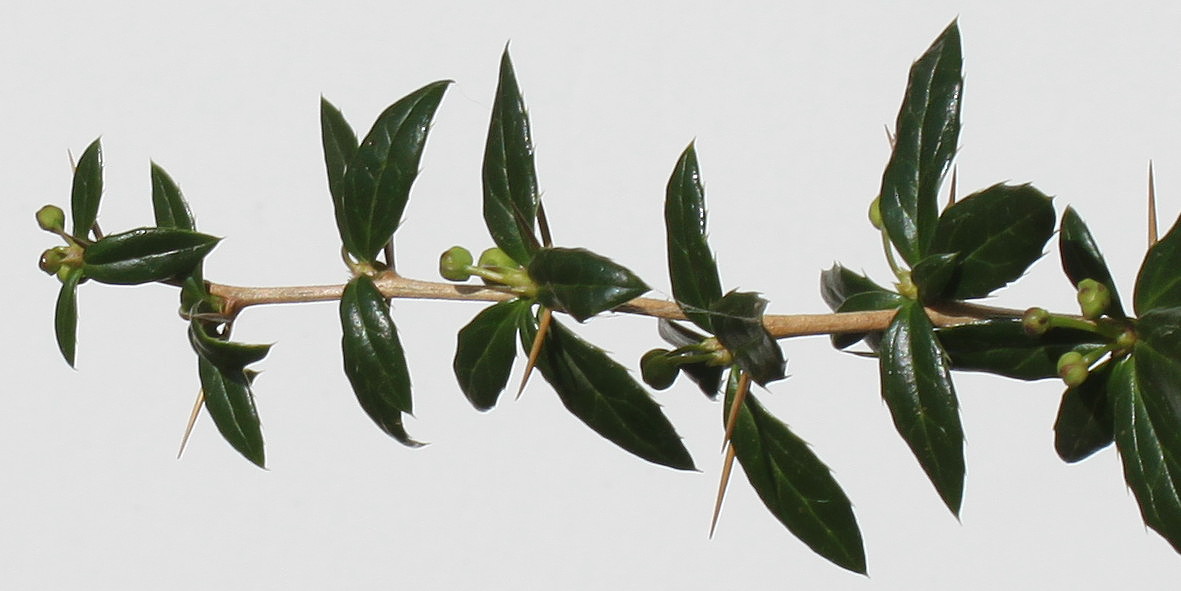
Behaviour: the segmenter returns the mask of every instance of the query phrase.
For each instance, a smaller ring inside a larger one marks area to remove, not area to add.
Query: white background
[[[204,417],[183,460],[173,458],[198,385],[172,289],[82,286],[77,372],[64,365],[52,340],[51,316],[58,283],[36,269],[37,255],[57,240],[34,227],[33,212],[44,203],[68,204],[69,158],[101,134],[106,152],[107,188],[99,220],[108,233],[150,223],[148,159],[162,164],[185,190],[202,230],[226,238],[206,263],[210,280],[271,286],[344,281],[319,147],[318,100],[323,93],[363,132],[383,107],[433,79],[455,79],[438,115],[397,243],[403,273],[432,280],[438,253],[455,243],[479,250],[490,244],[480,216],[480,160],[500,51],[509,40],[534,125],[541,186],[558,244],[587,247],[617,259],[667,294],[661,214],[664,184],[682,147],[696,138],[710,209],[711,237],[726,287],[763,291],[775,313],[823,311],[817,276],[835,260],[887,281],[879,245],[864,216],[889,153],[882,126],[893,123],[910,64],[957,15],[963,32],[966,84],[959,169],[962,194],[1001,181],[1034,182],[1062,207],[1072,203],[1090,224],[1127,298],[1144,248],[1146,167],[1154,158],[1164,222],[1181,210],[1181,13],[1174,2],[1114,12],[1111,3],[948,2],[838,3],[651,2],[535,3],[280,2],[9,3],[0,9],[0,244],[5,314],[0,429],[0,586],[16,589],[249,589],[404,588],[412,589],[1127,588],[1177,581],[1181,559],[1142,523],[1111,448],[1076,466],[1064,466],[1053,453],[1051,428],[1062,386],[959,374],[968,468],[962,523],[949,514],[895,432],[878,393],[875,363],[834,352],[823,337],[784,342],[791,376],[760,397],[828,462],[855,504],[869,556],[869,578],[847,573],[811,553],[780,526],[737,473],[714,540],[706,536],[719,465],[721,409],[684,383],[658,395],[702,472],[681,473],[644,463],[600,439],[567,414],[542,380],[486,415],[471,409],[450,376],[455,334],[479,305],[399,301],[393,310],[413,369],[417,416],[407,427],[431,446],[409,451],[379,432],[357,406],[341,370],[337,312],[331,303],[249,310],[236,327],[240,340],[277,343],[256,385],[271,469],[260,471],[231,451]],[[659,341],[650,320],[613,317],[593,320],[579,330],[630,366]],[[1074,309],[1053,246],[1024,282],[995,298],[996,304]]]

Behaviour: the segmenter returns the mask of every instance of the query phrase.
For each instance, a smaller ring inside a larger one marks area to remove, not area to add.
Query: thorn
[[[958,170],[958,165],[953,168],[953,174],[951,179],[948,206],[954,205],[957,199]]]
[[[742,372],[736,389],[734,400],[728,415],[726,425],[723,444],[723,452],[726,446],[731,440],[736,423],[738,414],[741,407],[749,390],[750,384],[750,376],[746,372]]]
[[[542,203],[539,198],[537,213],[537,221],[542,240],[543,246],[548,247],[552,247],[553,245],[552,237],[547,217]]]
[[[76,173],[77,164],[71,150],[67,150],[67,154],[71,169],[71,174]]]
[[[709,536],[712,540],[719,517],[722,504],[727,487],[736,453],[733,446],[731,445],[726,448],[726,456],[723,465],[713,514],[710,527]]]
[[[1150,159],[1148,171],[1148,245],[1150,249],[1158,242],[1158,233],[1155,190],[1153,164]]]
[[[199,390],[191,413],[187,423],[177,456],[177,459],[180,459],[186,447],[196,421],[204,402],[204,395],[203,390]]]
[[[884,124],[883,126],[886,136],[888,142],[891,150],[894,148],[896,139],[894,135],[889,128],[888,124]]]
[[[549,308],[542,307],[539,317],[539,324],[537,333],[532,343],[527,363],[524,372],[516,397],[519,400],[540,354],[545,337],[549,330],[552,319],[552,312]]]

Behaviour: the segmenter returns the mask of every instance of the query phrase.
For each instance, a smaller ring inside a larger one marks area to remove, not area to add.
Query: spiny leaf
[[[881,344],[880,361],[882,392],[898,432],[907,443],[951,512],[958,515],[961,506],[965,469],[963,451],[963,432],[958,413],[958,405],[945,354],[935,337],[934,329],[920,303],[913,301],[901,308],[884,334]]]
[[[566,408],[593,430],[630,453],[649,461],[681,470],[695,470],[692,459],[672,425],[644,388],[638,385],[626,369],[609,358],[604,351],[584,341],[554,319],[538,360],[537,368],[556,391]],[[536,320],[527,314],[521,326],[522,346],[528,347],[537,332]]]
[[[664,212],[667,238],[668,265],[674,298],[691,321],[710,333],[714,332],[708,310],[723,296],[716,263],[706,237],[706,214],[704,196],[694,145],[690,144],[681,155],[667,184]]]
[[[1062,354],[1074,350],[1084,353],[1100,346],[1101,337],[1092,332],[1072,329],[1055,328],[1040,336],[1030,336],[1024,331],[1021,320],[997,318],[937,330],[937,335],[942,346],[949,356],[953,369],[986,372],[1022,380],[1035,380],[1057,377],[1057,361]]]
[[[246,366],[264,359],[269,352],[272,345],[268,344],[262,345],[233,342],[217,338],[209,334],[205,322],[194,316],[190,321],[189,334],[190,342],[193,348],[198,354],[224,372],[243,371]]]
[[[95,139],[86,149],[78,161],[74,171],[71,201],[73,228],[72,236],[79,239],[88,240],[90,232],[96,221],[103,189],[103,164],[101,143],[100,139]]]
[[[55,319],[54,323],[56,340],[60,351],[66,361],[71,367],[75,367],[77,320],[77,308],[76,293],[78,284],[82,277],[82,270],[74,270],[66,275],[62,282],[55,308]]]
[[[852,271],[835,262],[832,268],[821,273],[821,296],[833,312],[858,311],[893,308],[901,303],[901,296],[877,284],[864,275]],[[868,337],[864,332],[850,334],[835,334],[831,336],[832,345],[838,349],[844,349]],[[875,350],[877,344],[871,343]]]
[[[731,291],[716,302],[710,311],[712,325],[721,344],[733,355],[735,362],[760,385],[764,386],[768,383],[785,377],[786,362],[781,349],[763,326],[763,313],[768,302],[754,293]]]
[[[494,407],[499,396],[507,384],[516,354],[516,335],[524,315],[528,313],[530,306],[528,301],[517,299],[492,305],[482,311],[458,333],[458,341],[453,368],[462,391],[475,408],[484,412]]]
[[[563,310],[580,322],[584,321],[597,314],[615,308],[649,291],[649,287],[628,269],[606,258],[581,248],[562,248],[550,247],[536,251],[528,267],[528,275],[537,285],[537,300],[551,309]]]
[[[265,467],[265,455],[260,423],[254,401],[250,380],[245,373],[238,371],[224,371],[202,356],[199,356],[199,372],[206,408],[222,436],[238,452],[259,467]]]
[[[957,149],[959,131],[962,86],[960,37],[957,23],[953,21],[911,67],[905,96],[897,118],[892,155],[883,175],[880,195],[883,220],[889,238],[907,263],[916,264],[929,252],[928,246],[934,235],[938,215],[937,192]]]
[[[402,413],[412,413],[411,385],[405,357],[386,301],[369,276],[359,275],[346,285],[340,301],[340,314],[343,332],[342,347],[345,372],[363,409],[378,426],[397,439],[402,423]]]
[[[1112,372],[1112,363],[1106,363],[1094,369],[1083,384],[1075,388],[1068,388],[1062,398],[1054,426],[1056,451],[1062,460],[1069,463],[1077,462],[1112,444],[1114,437],[1114,416],[1109,383]]]
[[[497,246],[521,265],[527,265],[540,244],[534,234],[539,198],[538,185],[529,120],[507,47],[500,62],[499,80],[494,101],[483,162],[483,214],[490,233]]]
[[[1084,279],[1093,279],[1105,285],[1111,295],[1111,303],[1108,308],[1108,314],[1115,318],[1124,319],[1125,315],[1116,287],[1106,263],[1086,224],[1072,207],[1067,207],[1061,219],[1059,238],[1059,249],[1064,272],[1075,287]]]
[[[348,167],[357,152],[358,142],[354,131],[337,108],[325,98],[321,97],[321,106],[320,111],[322,146],[327,173],[329,187],[338,220],[344,216],[344,196],[347,191],[343,185]]]
[[[178,186],[163,168],[153,162],[151,166],[152,200],[155,220],[157,227],[164,227],[195,231],[196,225],[188,204]]]
[[[167,280],[190,273],[218,243],[219,238],[187,230],[162,228],[141,228],[118,234],[108,235],[87,248],[84,254],[84,273],[86,277],[103,283],[114,284],[138,284]]]
[[[1165,235],[1148,250],[1140,269],[1134,290],[1134,309],[1138,315],[1143,315],[1152,309],[1181,306],[1181,273],[1177,273],[1181,266],[1181,217]]]

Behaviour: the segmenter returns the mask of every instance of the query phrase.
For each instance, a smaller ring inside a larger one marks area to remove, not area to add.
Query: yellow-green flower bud
[[[871,223],[875,229],[881,230],[884,226],[881,210],[880,196],[873,200],[868,212],[868,216]]]
[[[64,232],[65,215],[62,209],[54,205],[46,205],[39,209],[36,213],[37,222],[40,228],[46,231],[56,233]]]
[[[641,373],[644,382],[654,389],[661,390],[669,388],[674,382],[679,372],[679,366],[668,355],[670,351],[663,349],[653,349],[644,354],[640,361]]]
[[[451,281],[466,281],[471,275],[470,270],[472,266],[473,260],[472,254],[466,249],[460,246],[454,246],[440,255],[439,268],[440,275],[444,278]]]
[[[1078,290],[1077,297],[1083,316],[1088,319],[1093,320],[1097,319],[1106,312],[1111,303],[1111,293],[1105,285],[1093,279],[1084,279],[1078,283]]]
[[[521,266],[498,247],[493,247],[483,251],[479,259],[479,266],[487,268],[515,269]]]
[[[46,274],[52,275],[58,273],[66,259],[68,255],[66,247],[56,247],[44,251],[40,257],[39,266]]]
[[[1043,335],[1049,330],[1051,317],[1049,312],[1046,309],[1038,307],[1032,307],[1025,312],[1022,318],[1022,327],[1026,334],[1034,337]]]
[[[1059,376],[1068,387],[1073,388],[1080,386],[1085,382],[1089,374],[1089,369],[1085,359],[1082,354],[1074,351],[1070,351],[1061,356],[1057,364],[1057,372]]]

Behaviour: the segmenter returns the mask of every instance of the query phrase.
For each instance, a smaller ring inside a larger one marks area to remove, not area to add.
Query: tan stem
[[[765,315],[764,324],[773,337],[780,338],[815,335],[871,332],[885,330],[895,314],[894,310],[860,312],[811,314]],[[344,285],[277,287],[244,287],[209,283],[209,293],[224,300],[226,314],[232,317],[245,308],[258,305],[331,301],[340,300]],[[387,298],[496,302],[509,300],[519,296],[510,290],[474,285],[422,281],[386,273],[374,281],[376,285]],[[1019,318],[1023,311],[962,303],[927,309],[928,315],[935,326],[953,326],[987,318]],[[685,319],[678,305],[672,301],[650,298],[636,298],[616,308],[616,312],[677,320]]]

